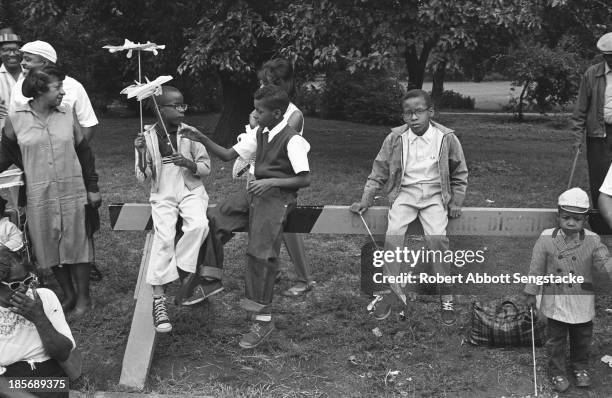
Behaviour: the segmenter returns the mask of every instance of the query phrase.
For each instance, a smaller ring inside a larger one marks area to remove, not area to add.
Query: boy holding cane
[[[449,243],[446,233],[448,218],[459,218],[467,186],[468,172],[461,145],[453,130],[431,121],[434,111],[429,94],[422,90],[411,90],[406,93],[402,103],[405,124],[393,129],[386,138],[373,164],[372,171],[367,180],[361,202],[353,203],[350,208],[353,213],[363,214],[372,204],[376,194],[381,188],[388,194],[391,205],[388,215],[388,227],[385,239],[385,250],[393,250],[404,245],[404,240],[409,224],[418,217],[422,223],[428,250],[448,251]],[[385,320],[390,314],[397,296],[405,302],[407,297],[399,284],[395,283],[390,285],[393,291],[374,303],[373,313],[376,320]],[[442,323],[452,326],[456,320],[450,286],[442,285],[440,289]],[[402,266],[398,261],[383,264],[384,275],[400,275]],[[449,265],[441,260],[433,263],[435,273],[447,276],[450,272]]]

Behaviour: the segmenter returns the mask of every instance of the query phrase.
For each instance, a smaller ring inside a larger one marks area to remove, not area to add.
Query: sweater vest
[[[296,176],[288,156],[287,145],[289,141],[293,136],[298,135],[293,128],[287,126],[271,139],[268,143],[268,133],[262,133],[262,129],[258,130],[256,134],[257,142],[257,146],[255,164],[255,175],[256,179],[274,178],[288,178]]]

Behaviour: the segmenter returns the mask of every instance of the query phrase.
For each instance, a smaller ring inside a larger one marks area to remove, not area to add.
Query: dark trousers
[[[53,378],[67,377],[64,371],[55,359],[49,359],[49,360],[35,364],[35,369],[32,369],[29,363],[23,361],[12,364],[6,367],[6,372],[1,376],[4,377],[33,378],[55,377]],[[38,397],[45,398],[67,398],[70,394],[67,392],[48,392],[32,391],[30,393]]]
[[[587,145],[587,156],[591,198],[593,208],[597,208],[598,204],[599,190],[612,163],[612,125],[606,124],[606,137],[587,137],[586,143]],[[599,214],[592,214],[589,219],[589,223],[593,231],[601,235],[612,235],[612,230]]]
[[[593,325],[592,321],[580,324],[571,324],[550,319],[547,320],[547,336],[546,347],[549,360],[549,369],[551,376],[566,375],[566,349],[567,337],[569,334],[570,350],[570,362],[573,370],[588,370],[589,350],[592,338],[593,329]]]
[[[223,245],[231,239],[236,231],[248,229],[247,266],[245,277],[245,296],[240,305],[249,312],[262,313],[266,311],[268,305],[272,302],[274,286],[277,272],[279,267],[279,257],[284,227],[288,213],[296,207],[296,192],[272,188],[260,196],[255,196],[244,191],[235,193],[226,201],[215,209],[210,209],[208,216],[210,223],[210,232],[204,244],[204,269],[211,267],[221,269],[223,265]]]

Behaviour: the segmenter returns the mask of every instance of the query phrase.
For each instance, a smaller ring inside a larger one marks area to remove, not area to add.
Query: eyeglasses
[[[30,288],[31,286],[32,285],[37,283],[38,281],[37,276],[31,273],[21,281],[17,281],[9,282],[2,281],[1,283],[9,287],[10,290],[14,292],[18,290],[22,287]]]
[[[175,108],[178,112],[185,112],[189,107],[189,105],[185,104],[168,104],[166,105],[161,105],[159,106],[166,107],[171,107]]]
[[[417,109],[413,111],[407,110],[409,111],[404,111],[403,116],[405,117],[412,118],[413,116],[420,117],[424,115],[425,113],[429,111],[429,109]]]

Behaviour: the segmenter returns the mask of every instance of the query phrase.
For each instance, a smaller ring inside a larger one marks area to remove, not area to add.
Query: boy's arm
[[[209,155],[204,146],[194,142],[193,147],[195,148],[194,152],[194,160],[196,164],[197,168],[196,174],[202,177],[209,175],[211,171],[211,160]]]
[[[224,161],[229,161],[235,159],[239,156],[239,152],[234,147],[230,148],[225,148],[215,143],[207,136],[192,126],[186,126],[181,129],[179,133],[184,137],[193,141],[201,143],[209,152],[215,155]],[[243,138],[236,146],[245,141]],[[245,158],[241,152],[240,154],[241,157]]]
[[[532,257],[530,265],[529,276],[537,276],[544,275],[546,269],[547,251],[545,241],[551,239],[551,237],[547,235],[540,235],[532,251]],[[537,295],[540,291],[540,286],[534,283],[529,283],[525,285],[524,294],[531,296]]]
[[[307,171],[303,171],[293,177],[283,178],[269,178],[250,181],[248,186],[247,191],[258,196],[262,194],[271,188],[296,189],[307,187],[310,185],[311,181],[310,173]]]
[[[152,176],[151,160],[146,147],[146,140],[143,134],[139,134],[134,142],[135,150],[135,172],[137,180],[141,183],[143,183]]]
[[[376,193],[386,184],[389,178],[389,160],[391,156],[392,135],[390,133],[385,139],[378,154],[374,160],[371,172],[367,179],[362,196],[361,203],[351,205],[351,210],[354,211],[359,207],[360,212],[364,211],[373,204]]]
[[[450,135],[449,156],[449,165],[451,192],[451,200],[449,204],[449,210],[460,209],[463,204],[467,188],[468,180],[468,171],[462,147],[456,135],[452,134]]]

